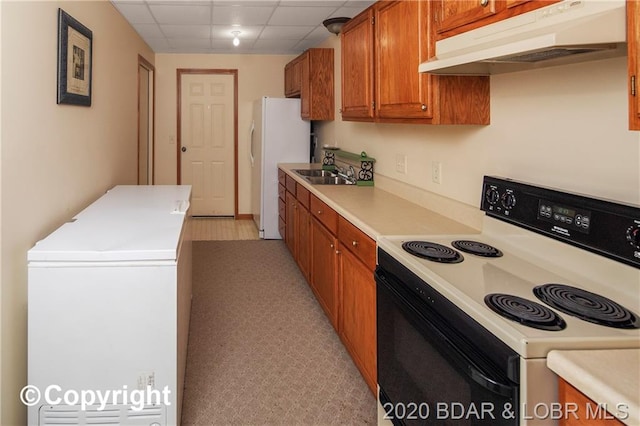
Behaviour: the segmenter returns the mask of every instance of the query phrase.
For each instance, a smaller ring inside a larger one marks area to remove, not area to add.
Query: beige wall
[[[18,400],[18,392],[27,382],[26,366],[27,356],[26,330],[27,308],[27,275],[26,252],[37,241],[58,227],[115,184],[132,184],[136,182],[137,138],[137,59],[140,53],[153,64],[154,55],[110,3],[105,1],[33,2],[3,2],[1,6],[2,97],[1,194],[2,211],[1,270],[1,389],[2,425],[26,424],[26,410]],[[91,108],[56,104],[57,10],[59,6],[93,31],[93,103]]]
[[[218,55],[190,54],[157,54],[156,59],[156,123],[155,156],[156,184],[175,184],[177,180],[177,111],[176,70],[180,68],[187,69],[238,69],[238,163],[239,186],[238,191],[239,214],[251,214],[251,174],[248,150],[249,138],[249,128],[251,121],[253,101],[261,96],[284,97],[284,65],[295,57],[286,55]]]
[[[640,149],[638,132],[627,131],[626,57],[533,71],[491,76],[491,126],[435,126],[358,123],[337,121],[324,123],[316,128],[320,144],[335,144],[348,151],[357,152],[364,150],[376,159],[376,173],[421,189],[439,194],[472,206],[479,206],[481,178],[485,174],[495,174],[632,203],[640,203]],[[322,47],[334,47],[336,54],[336,117],[341,117],[337,111],[340,106],[340,41],[336,36],[324,42]],[[439,186],[431,181],[431,161],[442,162],[442,182]],[[408,155],[408,173],[402,175],[395,170],[396,154]]]

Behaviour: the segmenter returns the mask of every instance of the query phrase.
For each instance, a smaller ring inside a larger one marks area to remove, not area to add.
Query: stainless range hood
[[[512,72],[626,55],[626,6],[624,0],[564,0],[564,1],[473,30],[436,42],[436,56],[419,66],[419,72],[448,75],[486,75]]]

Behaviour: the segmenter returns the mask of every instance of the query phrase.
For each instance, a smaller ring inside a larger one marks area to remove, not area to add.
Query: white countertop
[[[277,164],[281,169],[325,203],[376,241],[381,235],[400,235],[423,234],[433,235],[442,234],[468,234],[477,233],[477,230],[420,206],[379,188],[353,185],[313,185],[291,170],[298,169],[314,169],[321,168],[320,164],[307,164]]]
[[[640,349],[621,349],[617,350],[554,350],[548,353],[547,364],[549,368],[584,394],[597,403],[606,404],[607,409],[614,415],[619,414],[620,420],[629,425],[640,426]]]

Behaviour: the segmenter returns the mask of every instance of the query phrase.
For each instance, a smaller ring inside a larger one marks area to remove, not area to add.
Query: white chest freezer
[[[183,385],[191,298],[191,240],[188,233],[190,186],[117,186],[29,250],[28,255],[28,383],[41,394],[39,402],[28,409],[29,425],[80,424],[179,425]]]

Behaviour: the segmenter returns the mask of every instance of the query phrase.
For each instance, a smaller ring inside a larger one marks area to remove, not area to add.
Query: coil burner
[[[421,258],[442,263],[459,263],[464,260],[463,256],[458,252],[446,246],[440,244],[424,241],[407,241],[402,244],[402,248],[406,251]]]
[[[539,303],[513,295],[498,293],[493,293],[485,296],[484,300],[487,306],[500,315],[504,317],[530,327],[551,331],[558,331],[562,330],[566,327],[566,323],[560,316],[550,309]]]
[[[635,329],[640,328],[640,322],[637,315],[626,308],[611,300],[603,296],[578,288],[566,285],[553,283],[550,283],[534,287],[533,292],[536,297],[548,305],[568,314],[589,322],[609,327],[625,329]]]

